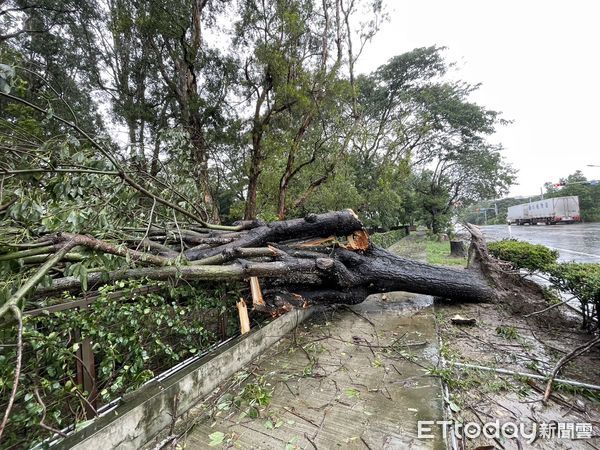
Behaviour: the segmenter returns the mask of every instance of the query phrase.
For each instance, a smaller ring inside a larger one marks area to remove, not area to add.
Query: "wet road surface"
[[[509,227],[505,225],[498,225],[482,226],[481,228],[487,240],[494,241],[510,237],[536,244],[541,244],[559,251],[559,261],[570,261],[600,263],[600,223],[586,223],[584,224],[521,226],[513,225]]]
[[[222,386],[215,396],[187,414],[196,421],[193,427],[188,423],[184,428],[192,430],[186,436],[185,447],[192,450],[208,448],[210,434],[219,431],[232,438],[234,448],[279,450],[284,448],[323,449],[442,450],[446,448],[440,427],[432,427],[432,438],[419,437],[418,420],[440,421],[444,419],[442,389],[438,379],[430,376],[424,368],[436,366],[439,350],[432,307],[423,307],[431,303],[431,297],[400,292],[370,296],[365,302],[348,308],[318,313],[268,350],[247,368]],[[273,393],[270,402],[259,418],[241,417],[240,411],[213,409],[227,394],[238,395],[243,389],[235,382],[247,375],[244,384],[264,384]]]

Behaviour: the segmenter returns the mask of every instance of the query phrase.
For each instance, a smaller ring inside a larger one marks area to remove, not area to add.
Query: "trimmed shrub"
[[[531,271],[547,272],[549,268],[556,264],[558,256],[558,252],[544,246],[511,239],[488,243],[488,251],[496,258],[512,263],[515,268],[524,269]]]

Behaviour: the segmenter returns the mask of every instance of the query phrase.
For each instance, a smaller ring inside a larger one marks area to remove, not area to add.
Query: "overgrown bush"
[[[533,244],[513,239],[508,239],[495,242],[488,243],[488,249],[491,254],[499,259],[512,263],[515,268],[524,269],[531,271],[547,272],[548,269],[556,263],[558,256],[558,252],[542,245]]]

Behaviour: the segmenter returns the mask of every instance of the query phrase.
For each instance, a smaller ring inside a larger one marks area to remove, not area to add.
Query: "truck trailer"
[[[541,223],[552,225],[559,223],[573,223],[581,221],[578,196],[566,196],[562,197],[552,198],[516,205],[508,208],[507,220],[509,224],[525,225],[526,224],[534,225]]]

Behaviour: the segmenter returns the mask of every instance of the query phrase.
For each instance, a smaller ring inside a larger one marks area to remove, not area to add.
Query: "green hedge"
[[[492,255],[502,260],[510,262],[515,268],[547,273],[550,281],[554,287],[577,298],[581,306],[581,313],[584,327],[589,328],[597,327],[600,319],[600,264],[588,263],[578,263],[574,262],[562,263],[557,262],[558,252],[543,246],[515,240],[504,240],[488,243],[488,249]]]
[[[515,268],[520,268],[535,271],[545,272],[556,263],[559,253],[544,246],[516,240],[510,239],[488,243],[488,249],[491,254],[497,258],[506,261],[511,262]]]
[[[380,247],[384,248],[388,248],[406,236],[406,231],[403,229],[399,229],[383,233],[375,233],[370,236],[372,243]]]

